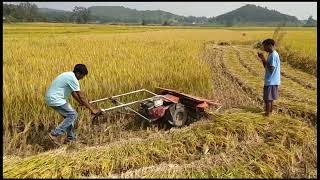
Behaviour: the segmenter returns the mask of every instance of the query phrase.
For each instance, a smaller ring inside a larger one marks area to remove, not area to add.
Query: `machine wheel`
[[[172,125],[176,127],[180,127],[184,126],[187,120],[187,112],[182,104],[178,104],[177,103],[176,108],[172,115]]]

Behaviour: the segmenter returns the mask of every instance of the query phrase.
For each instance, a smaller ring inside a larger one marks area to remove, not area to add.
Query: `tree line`
[[[131,23],[144,25],[151,24],[174,25],[190,25],[194,24],[226,26],[235,26],[239,25],[248,26],[253,26],[257,25],[262,26],[272,26],[282,24],[285,26],[317,26],[317,21],[310,16],[309,19],[302,22],[295,17],[282,14],[274,10],[271,10],[253,5],[246,5],[235,10],[216,17],[206,18],[208,17],[180,16],[162,11],[138,11],[123,7],[110,7],[107,9],[102,9],[98,6],[94,8],[88,8],[75,6],[72,11],[52,10],[43,8],[39,9],[35,3],[24,2],[17,5],[11,4],[3,4],[3,18],[4,22],[49,22],[72,23],[86,23],[90,22],[99,23],[113,23],[117,24],[122,23]]]
[[[3,18],[4,22],[58,22],[66,22],[83,23],[87,23],[89,19],[90,14],[88,9],[84,7],[75,6],[72,11],[71,13],[62,14],[55,17],[52,12],[50,17],[50,13],[40,13],[38,8],[36,4],[25,2],[23,3],[19,3],[18,5],[10,4],[3,4]]]
[[[102,18],[96,17],[91,15],[89,9],[84,7],[75,6],[71,12],[65,11],[58,12],[60,13],[47,11],[45,12],[40,12],[36,4],[31,3],[27,2],[24,2],[17,5],[13,4],[3,4],[3,18],[4,22],[58,22],[65,23],[63,22],[70,23],[87,23],[90,21],[99,21],[103,23],[122,21],[122,19],[106,19],[106,17]],[[201,24],[214,23],[214,18],[199,17],[191,16],[187,17],[183,17],[179,19],[173,20],[175,19],[165,19],[155,18],[156,20],[149,20],[148,18],[140,20],[134,20],[135,24],[141,22],[142,25],[153,24],[153,23],[165,25],[171,25],[176,22],[191,23]]]

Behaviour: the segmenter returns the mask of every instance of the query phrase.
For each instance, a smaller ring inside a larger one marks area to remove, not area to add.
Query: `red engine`
[[[141,104],[141,108],[140,113],[153,120],[158,119],[164,116],[165,115],[165,111],[169,108],[165,106],[164,107],[162,100],[160,99],[154,99],[152,102],[152,100],[145,102]]]
[[[158,119],[164,116],[165,112],[167,108],[163,106],[158,106],[160,107],[156,107],[149,110],[150,116],[150,117],[154,119]]]

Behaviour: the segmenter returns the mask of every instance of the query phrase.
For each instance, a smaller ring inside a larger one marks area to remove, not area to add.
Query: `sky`
[[[311,14],[315,20],[317,17],[317,2],[30,2],[35,4],[41,8],[48,8],[64,10],[72,10],[74,6],[82,6],[86,7],[95,6],[123,6],[129,8],[140,10],[161,10],[173,13],[178,15],[189,16],[203,16],[208,17],[217,16],[236,9],[244,5],[249,4],[253,4],[268,8],[276,10],[284,14],[295,16],[301,20],[307,19]],[[21,2],[9,2],[14,4],[18,4]],[[9,3],[8,1],[3,3]]]

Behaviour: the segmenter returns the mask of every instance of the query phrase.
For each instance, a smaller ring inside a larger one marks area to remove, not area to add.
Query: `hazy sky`
[[[231,11],[240,7],[246,4],[253,4],[265,7],[265,6],[269,9],[274,9],[282,13],[295,16],[299,19],[307,19],[311,14],[315,20],[317,17],[317,2],[31,2],[36,4],[38,7],[42,7],[65,10],[71,10],[75,6],[82,6],[86,7],[95,6],[122,6],[134,9],[141,10],[161,10],[170,12],[178,15],[189,16],[204,16],[208,17],[217,16],[227,12]],[[19,4],[19,2],[16,2],[12,4]]]

